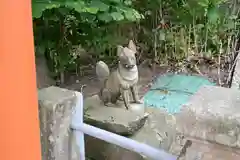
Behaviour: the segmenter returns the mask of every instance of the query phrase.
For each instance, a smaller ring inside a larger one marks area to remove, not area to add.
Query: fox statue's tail
[[[108,65],[102,61],[99,61],[96,65],[96,74],[99,80],[103,82],[104,81],[109,77],[110,73],[110,71]]]

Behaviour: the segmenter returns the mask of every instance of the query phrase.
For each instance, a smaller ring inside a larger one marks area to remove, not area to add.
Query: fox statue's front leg
[[[129,99],[129,97],[128,90],[122,88],[121,91],[122,98],[125,106],[127,110],[128,110],[130,106],[129,102],[130,104]]]
[[[135,103],[142,104],[142,102],[141,102],[138,94],[137,85],[134,85],[130,87],[131,92],[133,96],[133,99]]]

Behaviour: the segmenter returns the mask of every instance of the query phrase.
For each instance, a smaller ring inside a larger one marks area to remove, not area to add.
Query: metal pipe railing
[[[112,133],[87,124],[83,123],[83,97],[81,93],[80,92],[76,92],[77,97],[77,101],[76,105],[75,112],[73,115],[72,123],[71,127],[76,133],[77,138],[76,136],[77,143],[80,149],[80,160],[85,160],[85,152],[84,137],[84,133],[94,137],[105,141],[119,146],[124,148],[146,156],[154,160],[175,160],[178,158],[177,157],[165,152],[165,151],[152,147],[143,143],[138,142],[128,138]]]
[[[75,108],[75,112],[73,114],[72,120],[72,124],[71,128],[75,131],[77,144],[79,146],[80,152],[79,151],[80,155],[80,160],[85,160],[85,149],[84,136],[84,132],[77,130],[75,130],[75,125],[76,126],[84,124],[83,123],[83,97],[81,93],[79,92],[75,92],[77,99]]]

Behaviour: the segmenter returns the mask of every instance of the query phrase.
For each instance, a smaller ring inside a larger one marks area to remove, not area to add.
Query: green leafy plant
[[[140,47],[139,51],[142,58],[152,58],[156,63],[182,62],[192,56],[199,57],[208,57],[211,59],[232,54],[236,47],[238,37],[239,17],[239,4],[235,1],[231,2],[224,0],[147,0],[140,1],[134,0],[54,0],[50,1],[44,0],[33,0],[33,16],[35,24],[34,30],[35,36],[36,51],[45,54],[49,61],[49,67],[56,77],[63,77],[65,72],[79,71],[79,68],[85,61],[83,57],[86,56],[91,60],[86,63],[95,63],[93,59],[103,59],[108,62],[115,61],[116,45],[126,43],[129,38],[134,39]]]
[[[102,53],[110,50],[120,43],[121,37],[118,37],[114,30],[108,30],[111,28],[117,28],[117,24],[136,21],[137,21],[145,17],[132,8],[132,0],[75,0],[32,0],[32,11],[35,24],[34,30],[35,36],[36,51],[44,53],[47,58],[49,66],[54,76],[60,78],[60,80],[63,84],[64,78],[64,72],[78,69],[79,65],[79,59],[83,53],[77,52],[75,48],[86,48],[90,53],[96,52],[94,56],[98,56]]]
[[[236,2],[229,2],[225,0],[174,0],[170,1],[166,0],[148,0],[146,1],[139,1],[135,3],[136,8],[146,17],[141,23],[140,28],[144,31],[140,33],[140,41],[145,40],[145,45],[154,49],[150,52],[157,61],[165,63],[169,58],[172,59],[182,60],[194,53],[195,55],[202,56],[208,56],[212,57],[220,55],[220,48],[222,49],[221,53],[227,53],[230,47],[229,45],[235,43],[237,38],[239,22],[238,18],[239,16],[239,11]]]

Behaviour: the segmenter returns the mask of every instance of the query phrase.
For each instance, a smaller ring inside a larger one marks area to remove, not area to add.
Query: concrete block
[[[52,86],[44,89],[39,90],[38,94],[39,102],[39,112],[41,132],[42,155],[42,159],[47,160],[78,160],[79,153],[78,152],[78,145],[77,147],[74,135],[70,129],[72,114],[76,101],[76,97],[74,92],[72,91]]]
[[[122,103],[122,105],[121,106],[117,107],[107,107],[101,104],[101,102],[96,94],[93,96],[85,99],[84,104],[85,111],[84,122],[88,124],[92,125],[105,130],[121,135],[129,136],[133,134],[139,130],[145,123],[146,120],[148,116],[148,114],[141,113],[135,110],[126,110]],[[137,108],[144,108],[143,104],[131,104],[131,106],[140,106]]]
[[[175,128],[176,122],[176,120],[174,116],[167,113],[163,110],[157,108],[151,107],[146,107],[146,111],[149,115],[144,126],[135,134],[130,137],[133,139],[140,142],[144,143],[153,147],[162,149],[168,152],[173,141],[175,137],[176,132]]]
[[[214,86],[204,86],[194,95],[192,96],[190,100],[187,104],[183,106],[182,111],[176,115],[176,119],[177,123],[176,128],[178,132],[184,135],[200,139],[214,142],[225,145],[231,147],[235,147],[240,148],[240,91],[238,90]]]

